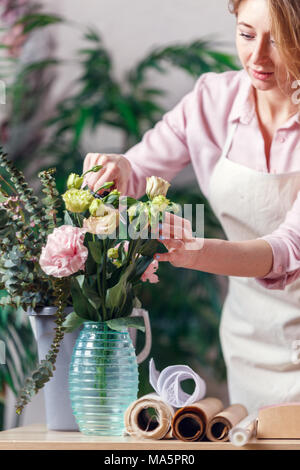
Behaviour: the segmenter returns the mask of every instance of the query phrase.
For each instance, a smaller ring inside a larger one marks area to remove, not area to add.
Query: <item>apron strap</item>
[[[228,133],[227,138],[225,144],[223,148],[223,152],[222,153],[221,158],[226,158],[229,152],[230,148],[231,147],[234,135],[238,126],[238,121],[234,123],[233,124]]]

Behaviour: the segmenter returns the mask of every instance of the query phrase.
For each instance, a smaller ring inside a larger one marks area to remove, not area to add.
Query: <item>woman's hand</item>
[[[96,173],[90,172],[85,176],[83,185],[88,185],[90,189],[94,192],[105,183],[108,182],[114,181],[116,190],[120,191],[121,195],[125,195],[128,182],[130,178],[132,170],[130,162],[122,155],[114,154],[110,154],[88,153],[85,158],[83,168],[83,174],[94,166],[99,165],[104,166]]]
[[[204,243],[204,239],[193,237],[191,224],[189,220],[180,217],[168,212],[165,212],[164,217],[164,221],[159,231],[160,239],[157,239],[168,249],[168,253],[158,253],[153,257],[159,261],[168,261],[173,265],[177,267],[182,267],[190,269],[198,269],[199,262],[198,260],[199,252],[202,248]]]
[[[153,257],[159,261],[168,261],[174,266],[197,270],[220,275],[263,278],[271,271],[273,261],[272,249],[269,243],[264,240],[260,239],[241,241],[231,241],[220,239],[212,239],[194,238],[192,234],[192,229],[189,220],[177,216],[166,212],[164,221],[159,231],[161,238],[160,240],[169,251],[166,253],[156,253]]]

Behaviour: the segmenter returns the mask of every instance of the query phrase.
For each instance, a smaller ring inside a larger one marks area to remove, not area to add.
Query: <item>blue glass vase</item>
[[[110,329],[105,322],[85,322],[79,335],[73,351],[69,372],[69,390],[72,409],[80,431],[88,435],[119,436],[124,434],[124,414],[128,406],[137,399],[138,387],[138,369],[135,350],[126,327],[120,332]]]

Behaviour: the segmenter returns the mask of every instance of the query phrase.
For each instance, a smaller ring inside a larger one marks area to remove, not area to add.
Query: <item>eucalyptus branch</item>
[[[50,168],[52,169],[45,170],[39,173],[39,177],[42,183],[43,187],[42,191],[47,195],[43,200],[44,205],[46,208],[46,217],[48,221],[48,232],[50,232],[57,226],[60,221],[57,217],[58,210],[61,206],[61,202],[60,195],[56,187],[55,177],[54,176],[56,172],[56,168]]]
[[[38,243],[42,245],[45,241],[47,236],[48,221],[44,208],[39,206],[37,197],[33,195],[33,191],[25,180],[23,173],[16,168],[11,161],[7,160],[7,155],[3,153],[0,148],[0,166],[5,168],[10,176],[11,181],[14,185],[20,199],[24,204],[26,209],[31,216],[31,221],[40,227],[38,234]]]

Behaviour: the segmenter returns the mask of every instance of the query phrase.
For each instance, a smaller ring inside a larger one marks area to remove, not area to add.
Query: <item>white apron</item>
[[[295,362],[295,342],[300,340],[300,278],[295,281],[282,290],[268,289],[258,284],[253,278],[229,276],[229,290],[223,306],[220,330],[220,337],[224,358],[227,368],[227,374],[230,402],[243,404],[251,412],[262,406],[285,402],[300,401],[300,365]],[[234,124],[231,128],[221,157],[217,163],[211,176],[208,199],[223,228],[229,241],[240,241],[254,239],[271,233],[283,222],[288,211],[295,200],[300,189],[300,172],[277,174],[263,173],[229,160],[227,156],[238,124]]]

